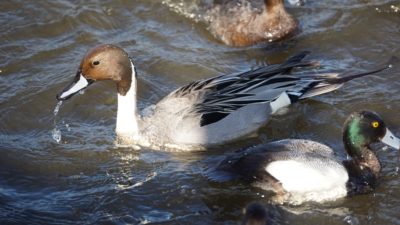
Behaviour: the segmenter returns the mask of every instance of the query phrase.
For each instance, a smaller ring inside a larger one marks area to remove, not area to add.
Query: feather
[[[302,60],[310,53],[308,51],[304,51],[287,59],[284,63],[266,66],[260,68],[237,74],[224,75],[193,82],[174,91],[166,98],[188,98],[193,99],[193,104],[188,106],[185,110],[188,115],[198,115],[200,127],[206,126],[222,120],[235,111],[243,107],[254,104],[268,104],[274,101],[285,92],[290,101],[286,104],[274,104],[273,112],[278,111],[281,107],[285,107],[299,100],[319,95],[333,91],[341,87],[344,83],[353,79],[377,73],[390,68],[397,58],[393,58],[385,65],[378,69],[367,72],[345,76],[341,76],[336,73],[315,74],[317,73],[294,75],[290,74],[293,68],[311,68],[320,64],[318,62]]]

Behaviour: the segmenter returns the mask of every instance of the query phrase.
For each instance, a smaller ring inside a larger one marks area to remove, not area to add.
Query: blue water
[[[242,217],[242,209],[253,200],[267,204],[273,194],[238,181],[223,183],[210,182],[204,175],[205,170],[216,163],[227,153],[242,147],[284,138],[308,138],[326,143],[335,149],[340,157],[345,158],[341,141],[341,127],[346,117],[355,110],[367,109],[379,112],[395,133],[400,136],[399,100],[400,96],[399,69],[395,68],[392,72],[351,81],[338,91],[296,104],[283,115],[274,116],[258,136],[231,144],[209,152],[185,153],[171,153],[146,149],[137,150],[115,146],[116,93],[114,84],[105,82],[92,85],[85,93],[63,103],[56,117],[52,114],[57,102],[54,96],[73,78],[82,57],[89,48],[101,43],[114,43],[124,48],[135,60],[139,78],[139,107],[142,108],[156,102],[172,90],[191,81],[227,73],[242,71],[270,63],[279,63],[289,56],[303,50],[311,50],[310,59],[322,61],[318,72],[364,71],[384,62],[393,55],[399,56],[400,24],[399,1],[385,1],[341,0],[327,1],[307,0],[305,7],[288,6],[288,10],[300,21],[302,31],[294,37],[283,42],[246,48],[232,48],[223,45],[210,34],[202,16],[211,1],[192,0],[78,1],[12,1],[0,1],[0,224],[238,224]],[[374,193],[347,198],[333,203],[281,207],[281,224],[400,224],[400,180],[398,172],[398,152],[380,150],[378,154],[384,164],[381,183]],[[53,129],[59,129],[61,136],[59,143],[53,139]]]

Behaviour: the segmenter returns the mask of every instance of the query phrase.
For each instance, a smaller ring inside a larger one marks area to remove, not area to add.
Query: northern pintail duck
[[[343,136],[344,147],[348,155],[348,160],[341,161],[335,157],[333,150],[324,144],[304,139],[286,139],[259,145],[232,153],[223,160],[213,169],[209,170],[209,177],[217,181],[241,178],[258,187],[275,192],[274,201],[280,203],[300,204],[306,201],[324,202],[338,199],[350,195],[369,192],[376,186],[381,170],[381,164],[374,151],[370,146],[372,143],[381,142],[398,150],[400,146],[400,140],[392,134],[383,121],[375,112],[363,111],[351,114],[344,123]]]
[[[343,77],[336,74],[317,74],[313,73],[301,74],[289,74],[293,68],[315,67],[316,62],[303,62],[306,52],[287,59],[284,63],[267,66],[237,74],[223,75],[193,82],[174,91],[163,98],[156,104],[147,108],[145,114],[140,115],[137,109],[136,84],[137,74],[133,62],[124,50],[114,45],[100,45],[90,50],[82,60],[73,82],[57,95],[57,100],[66,100],[95,81],[108,80],[114,81],[117,87],[118,101],[116,128],[117,137],[120,144],[134,144],[172,150],[198,150],[213,145],[229,142],[253,133],[266,123],[270,115],[291,104],[300,100],[332,91],[342,86],[343,83],[354,78],[381,71],[389,67],[388,66],[372,72]]]
[[[222,5],[217,5],[207,12],[209,23],[209,29],[216,38],[221,40],[224,44],[232,46],[247,46],[263,42],[271,42],[279,40],[294,34],[298,27],[298,23],[285,9],[283,0],[264,0],[264,6],[261,12],[252,8],[249,3],[235,4],[229,3]]]

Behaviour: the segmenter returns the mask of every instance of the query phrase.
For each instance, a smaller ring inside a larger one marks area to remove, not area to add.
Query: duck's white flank
[[[279,97],[270,103],[271,111],[272,114],[276,113],[276,112],[285,107],[289,106],[291,103],[291,101],[286,92],[283,92]]]
[[[284,190],[291,194],[291,201],[299,203],[306,201],[312,201],[321,202],[338,199],[347,195],[346,183],[348,180],[348,176],[347,172],[343,166],[336,162],[330,161],[328,167],[327,164],[322,165],[321,162],[315,161],[313,160],[306,163],[293,160],[286,160],[282,161],[277,161],[270,163],[265,170],[278,180],[280,181]]]
[[[135,67],[131,61],[132,72],[132,76],[130,88],[124,97],[118,93],[118,106],[117,111],[116,128],[116,132],[118,136],[133,138],[135,141],[138,137],[139,131],[137,119],[137,108],[136,101],[137,103],[136,90],[136,80]]]

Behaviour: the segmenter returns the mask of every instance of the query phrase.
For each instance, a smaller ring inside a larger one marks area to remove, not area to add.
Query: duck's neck
[[[375,178],[378,178],[381,170],[381,165],[375,153],[371,150],[367,140],[361,133],[359,124],[359,120],[357,117],[347,124],[343,134],[343,140],[345,148],[347,152],[352,158],[350,161],[359,168],[360,171],[364,171],[369,170],[373,174]]]
[[[362,157],[355,157],[345,161],[343,163],[347,170],[349,175],[349,180],[347,186],[349,194],[357,194],[368,193],[372,191],[377,186],[380,175],[381,169],[381,165],[376,155],[369,149],[364,149]]]
[[[355,166],[356,164],[361,173],[362,172],[364,171],[368,173],[372,173],[375,179],[379,178],[381,170],[381,164],[378,158],[374,152],[366,146],[361,152],[362,152],[362,154],[356,157],[354,157],[350,160]],[[366,178],[369,176],[365,176]]]
[[[266,6],[266,11],[271,13],[272,12],[278,10],[284,9],[284,4],[283,0],[264,0],[265,8]]]
[[[137,112],[136,81],[136,74],[135,67],[131,61],[131,70],[132,70],[131,74],[130,85],[121,89],[124,89],[128,91],[118,91],[118,106],[117,110],[116,131],[117,135],[120,136],[134,138],[134,139],[138,138],[139,132],[137,117]]]

